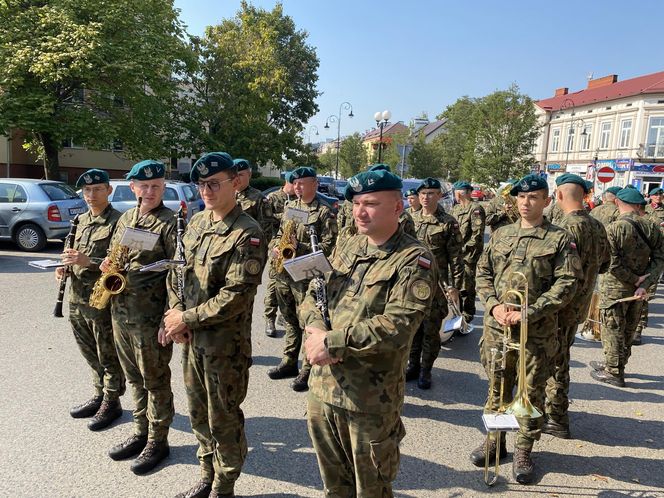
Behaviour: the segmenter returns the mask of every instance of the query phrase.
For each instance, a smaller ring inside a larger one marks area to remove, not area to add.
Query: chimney
[[[618,80],[618,76],[614,74],[603,77],[595,79],[589,80],[588,84],[587,89],[597,88],[610,85],[616,83]]]
[[[569,91],[569,88],[567,87],[562,87],[555,90],[554,98],[555,97],[563,95],[567,95]]]

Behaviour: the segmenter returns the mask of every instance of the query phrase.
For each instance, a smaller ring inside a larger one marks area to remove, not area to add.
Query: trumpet
[[[513,196],[509,195],[513,185],[508,183],[500,192],[500,194],[504,202],[504,211],[510,222],[511,223],[515,223],[520,217],[520,216],[516,202]]]

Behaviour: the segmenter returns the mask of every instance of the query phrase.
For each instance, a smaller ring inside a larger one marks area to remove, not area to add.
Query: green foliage
[[[274,177],[270,177],[262,176],[263,177],[253,178],[253,176],[250,180],[250,185],[255,188],[262,191],[274,186],[281,186],[285,183],[283,179]]]
[[[363,144],[362,136],[357,132],[347,137],[341,142],[341,146],[339,152],[339,168],[340,176],[348,179],[363,170],[367,168],[367,158],[366,149]]]
[[[318,157],[319,163],[320,165],[318,171],[319,174],[329,176],[335,171],[336,163],[336,152],[328,149],[326,152]]]
[[[446,177],[446,171],[443,166],[443,154],[438,145],[434,143],[426,143],[425,138],[423,134],[419,134],[408,157],[408,162],[410,166],[409,175],[414,178],[425,178],[429,177],[438,178],[442,178]]]

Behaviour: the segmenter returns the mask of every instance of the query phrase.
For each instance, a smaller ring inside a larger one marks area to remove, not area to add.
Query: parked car
[[[334,178],[327,176],[318,176],[318,191],[328,196],[334,197],[338,197],[338,193],[335,182]]]
[[[347,184],[347,180],[335,180],[335,185],[337,192],[337,197],[341,200],[343,201],[345,199],[344,196],[345,189]]]
[[[476,201],[484,201],[486,197],[486,195],[482,189],[478,186],[474,185],[471,194],[471,198]]]
[[[182,207],[185,215],[185,218],[188,222],[194,214],[204,209],[204,205],[197,188],[194,184],[177,181],[173,181],[167,180],[163,200],[164,205],[176,212]],[[113,191],[109,199],[115,209],[121,212],[125,212],[131,208],[136,206],[136,198],[129,186],[130,180],[111,180],[110,183],[113,188]]]
[[[68,184],[58,181],[8,178],[0,180],[0,239],[13,240],[21,250],[30,251],[38,251],[44,248],[48,239],[64,239],[70,231],[70,221],[78,214],[84,213],[87,209],[87,205]]]
[[[317,192],[318,199],[329,207],[336,216],[339,206],[339,199],[322,193],[321,192]],[[280,186],[274,186],[262,191],[263,195],[267,196],[269,194],[281,188]]]

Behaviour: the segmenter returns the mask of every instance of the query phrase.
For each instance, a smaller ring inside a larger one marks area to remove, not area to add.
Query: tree
[[[322,174],[331,175],[335,169],[336,163],[336,151],[332,152],[329,148],[325,153],[321,154],[318,159],[320,166],[317,173]]]
[[[173,125],[173,113],[176,109],[178,78],[191,58],[183,39],[184,33],[171,0],[108,0],[104,2],[93,0],[5,0],[0,5],[0,108],[0,131],[6,133],[17,127],[27,133],[26,146],[43,158],[46,178],[57,178],[59,167],[58,153],[64,140],[72,139],[92,147],[106,148],[113,143],[120,143],[128,157],[168,157],[179,132]]]
[[[445,132],[441,134],[432,141],[433,147],[438,150],[442,165],[443,174],[453,180],[457,180],[461,175],[461,167],[465,164],[473,165],[476,133],[476,101],[464,95],[437,117],[437,119],[446,119]]]
[[[313,47],[307,44],[307,33],[296,29],[293,19],[284,15],[282,6],[278,4],[270,11],[254,7],[243,1],[235,18],[223,20],[219,25],[208,27],[204,37],[192,39],[201,64],[191,81],[192,97],[191,121],[198,125],[198,130],[192,134],[192,147],[194,151],[211,150],[226,150],[234,156],[242,156],[255,163],[265,163],[270,160],[281,167],[286,159],[294,160],[303,150],[303,143],[299,135],[308,119],[319,110],[315,101],[318,95],[316,85],[319,62]]]
[[[363,170],[367,168],[367,156],[366,149],[363,144],[362,136],[357,132],[345,138],[341,143],[339,154],[339,169],[342,176],[346,178],[353,176]]]
[[[419,134],[414,143],[411,151],[408,156],[408,162],[410,166],[410,176],[417,178],[427,178],[425,177],[441,178],[445,177],[441,152],[435,144],[431,143],[426,143],[425,138],[423,134]]]

